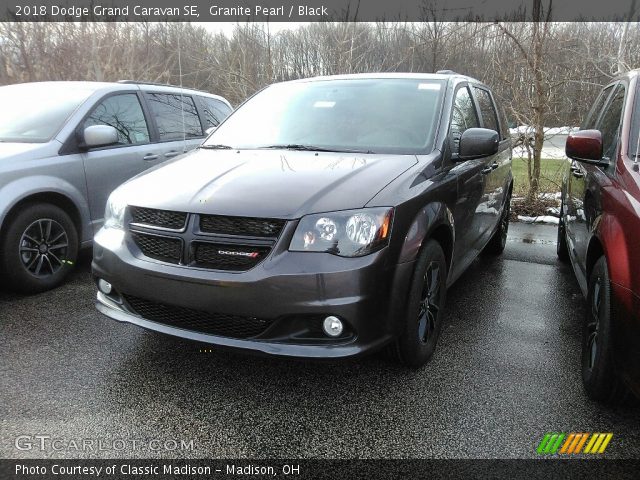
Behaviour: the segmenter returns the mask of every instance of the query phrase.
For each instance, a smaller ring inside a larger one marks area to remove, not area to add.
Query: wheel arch
[[[586,257],[585,268],[588,280],[594,265],[598,258],[603,255],[606,257],[611,281],[629,289],[631,285],[631,264],[629,252],[630,248],[629,240],[625,234],[625,230],[616,217],[605,213],[599,217],[594,222],[593,233],[589,241]]]
[[[80,242],[91,237],[90,217],[86,201],[81,193],[70,184],[61,183],[59,178],[38,177],[34,178],[27,177],[8,185],[0,191],[0,196],[14,200],[4,205],[0,205],[0,236],[2,235],[8,222],[26,205],[36,203],[47,203],[52,204],[62,209],[70,216],[76,227]]]
[[[453,215],[449,209],[444,203],[438,202],[434,202],[425,206],[417,213],[412,221],[405,238],[400,255],[399,263],[411,262],[416,259],[426,240],[433,239],[439,243],[444,252],[447,263],[448,270],[451,270],[454,249],[455,237],[455,233]]]
[[[588,246],[587,251],[585,267],[587,282],[590,277],[594,266],[598,259],[606,254],[600,240],[597,236],[593,236],[590,241]]]

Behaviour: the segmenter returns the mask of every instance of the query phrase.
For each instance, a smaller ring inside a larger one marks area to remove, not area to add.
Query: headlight
[[[356,257],[366,255],[380,249],[387,244],[390,236],[393,216],[393,208],[384,207],[310,215],[301,218],[290,245],[290,251],[325,252],[345,257]]]
[[[104,222],[104,228],[124,229],[124,216],[127,205],[123,199],[121,194],[116,190],[108,198],[105,211]]]

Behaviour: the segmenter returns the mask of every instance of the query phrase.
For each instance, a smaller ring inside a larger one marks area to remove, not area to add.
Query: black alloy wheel
[[[55,205],[39,203],[25,205],[16,213],[11,216],[0,240],[0,266],[2,282],[10,289],[25,293],[37,293],[57,287],[62,283],[75,264],[77,258],[79,245],[76,227],[69,215],[62,209]]]
[[[615,371],[614,362],[613,340],[611,291],[609,273],[606,259],[603,255],[596,262],[589,277],[587,303],[582,339],[582,373],[583,385],[589,398],[605,403],[612,404],[627,402],[632,398],[629,392]]]
[[[560,261],[567,262],[569,258],[568,244],[566,238],[566,230],[564,218],[564,212],[565,208],[563,199],[561,203],[559,220],[557,232],[557,255]]]
[[[409,292],[406,312],[402,322],[402,332],[398,338],[391,347],[391,353],[400,363],[413,368],[421,367],[429,361],[434,354],[437,342],[441,331],[446,294],[447,262],[443,251],[439,243],[434,240],[428,240],[424,245],[417,259]]]
[[[506,246],[508,234],[510,217],[510,212],[511,194],[507,198],[500,218],[498,227],[486,246],[482,252],[491,255],[498,255],[502,253]]]

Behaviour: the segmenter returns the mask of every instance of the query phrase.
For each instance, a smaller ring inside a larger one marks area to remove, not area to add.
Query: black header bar
[[[197,22],[266,22],[367,21],[407,22],[424,21],[475,21],[479,22],[510,21],[638,21],[640,1],[626,0],[588,1],[580,0],[416,0],[185,0],[181,3],[169,0],[0,0],[0,21],[98,21],[102,22],[121,21],[137,22],[146,21]],[[536,2],[540,8],[535,9]]]

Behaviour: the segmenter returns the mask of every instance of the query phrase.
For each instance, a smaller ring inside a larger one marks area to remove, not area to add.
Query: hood
[[[29,159],[37,159],[52,155],[57,155],[57,150],[61,147],[60,143],[53,141],[54,142],[42,143],[12,143],[0,142],[0,161],[8,159],[16,160]]]
[[[249,150],[211,150],[199,149],[178,160],[137,177],[119,188],[128,204],[150,208],[236,216],[247,216],[292,219],[311,213],[358,208],[362,207],[378,192],[399,175],[418,162],[416,157],[407,155],[374,155],[295,151]]]

